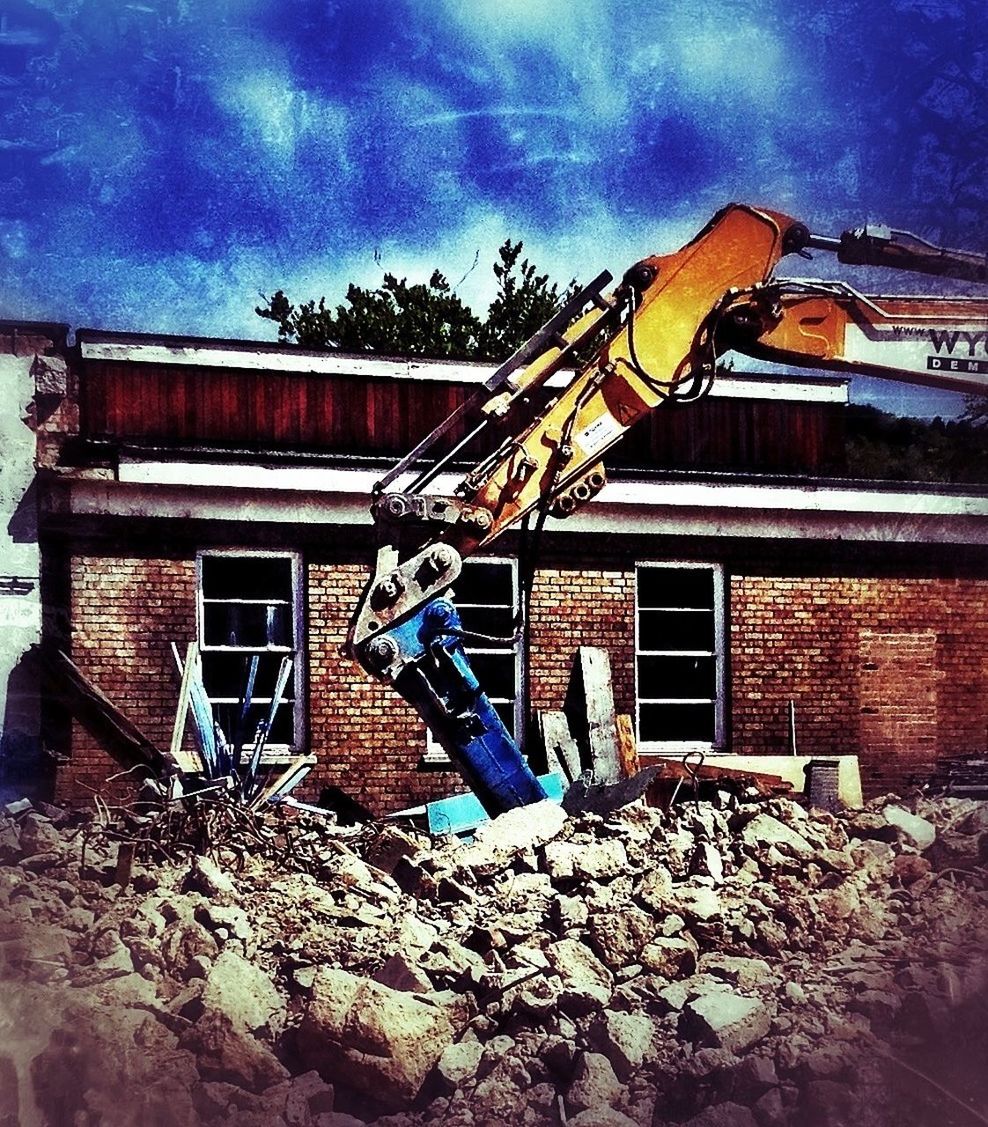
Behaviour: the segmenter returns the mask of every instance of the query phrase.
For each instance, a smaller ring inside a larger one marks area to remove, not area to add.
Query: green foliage
[[[277,322],[279,338],[284,342],[315,349],[328,348],[350,352],[368,351],[393,355],[464,358],[473,354],[480,324],[472,312],[452,291],[445,277],[438,270],[433,272],[428,285],[412,284],[387,272],[380,288],[371,291],[350,283],[346,296],[346,304],[337,305],[335,312],[326,307],[325,298],[295,306],[280,289],[264,306],[256,307],[256,314]]]
[[[948,421],[938,418],[931,421],[897,417],[871,407],[857,406],[849,409],[847,428],[847,466],[850,476],[863,479],[955,483],[988,483],[988,432],[974,421],[966,418]]]
[[[328,309],[324,297],[295,305],[280,289],[254,312],[278,324],[279,341],[307,348],[434,358],[504,360],[524,342],[552,315],[560,300],[559,288],[526,259],[519,261],[523,244],[506,241],[499,249],[499,261],[492,266],[499,288],[482,322],[453,291],[443,274],[435,269],[427,285],[411,284],[387,272],[379,289],[369,290],[350,283],[344,303]]]

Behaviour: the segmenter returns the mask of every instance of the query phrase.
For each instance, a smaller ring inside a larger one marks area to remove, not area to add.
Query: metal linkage
[[[362,657],[368,668],[392,681],[397,691],[417,710],[492,818],[508,810],[547,798],[546,793],[528,766],[493,705],[481,689],[462,645],[463,626],[456,610],[450,600],[437,597],[393,629],[370,640]]]

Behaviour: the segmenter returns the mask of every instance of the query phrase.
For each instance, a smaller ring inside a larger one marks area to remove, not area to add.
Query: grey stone
[[[714,889],[705,887],[680,886],[675,889],[672,903],[676,909],[687,921],[696,920],[703,922],[720,917],[723,911],[723,906],[720,897]]]
[[[764,1093],[752,1106],[752,1111],[759,1127],[791,1127],[792,1121],[779,1089],[773,1088]]]
[[[582,849],[574,865],[575,874],[583,879],[593,881],[606,881],[622,875],[628,872],[629,864],[626,851],[622,842],[616,839],[592,841]]]
[[[546,872],[553,880],[560,881],[573,880],[576,875],[576,863],[584,847],[569,841],[552,841],[546,845],[543,854],[543,865]]]
[[[208,857],[198,856],[194,860],[183,885],[183,891],[196,891],[212,899],[228,899],[236,896],[236,887],[230,876]]]
[[[654,936],[656,929],[653,920],[639,908],[633,906],[613,911],[595,912],[590,915],[588,923],[591,942],[596,952],[604,963],[613,970],[637,961],[644,947]]]
[[[286,1012],[286,1003],[269,977],[255,964],[248,961],[227,947],[218,956],[209,970],[201,997],[204,1007],[224,1012],[236,1030],[254,1033],[263,1032],[275,1037],[283,1028]]]
[[[473,842],[460,848],[455,855],[459,866],[477,871],[481,874],[501,868],[517,854],[545,845],[559,835],[567,821],[567,815],[558,804],[547,800],[514,809],[478,826]]]
[[[235,1029],[227,1016],[217,1011],[208,1011],[178,1037],[180,1046],[195,1054],[200,1075],[206,1080],[217,1080],[235,1084],[254,1092],[260,1092],[289,1078],[287,1070],[265,1046],[249,1033]]]
[[[416,993],[429,993],[432,989],[432,983],[423,970],[403,955],[395,953],[373,974],[373,980],[394,990]],[[312,981],[308,984],[311,989]]]
[[[604,1106],[595,1106],[568,1117],[568,1127],[637,1127],[638,1121],[629,1117],[615,1108]]]
[[[31,367],[31,374],[34,378],[36,394],[63,397],[68,394],[68,366],[64,357],[36,355]]]
[[[772,846],[784,848],[799,857],[806,858],[813,856],[815,849],[805,838],[790,827],[767,813],[760,812],[741,829],[741,839],[750,845],[765,848]]]
[[[884,807],[882,813],[887,823],[897,828],[906,839],[919,851],[923,851],[933,844],[936,837],[936,829],[931,822],[898,806],[892,805]]]
[[[664,913],[672,897],[674,887],[672,877],[667,868],[660,865],[654,865],[643,877],[635,889],[635,897],[647,908],[658,915]]]
[[[465,1082],[476,1075],[484,1052],[484,1046],[478,1041],[459,1041],[446,1046],[436,1066],[439,1073],[453,1088],[458,1088]]]
[[[599,1053],[583,1052],[578,1055],[572,1081],[566,1095],[566,1106],[573,1113],[596,1107],[612,1105],[622,1093],[622,1085],[607,1058]]]
[[[770,966],[764,959],[713,953],[701,955],[698,964],[698,970],[702,973],[709,973],[730,983],[744,992],[772,983],[774,977]]]
[[[805,1005],[808,1000],[807,995],[804,989],[799,983],[792,981],[785,982],[784,990],[786,997],[793,1005],[800,1006]]]
[[[642,950],[640,958],[644,967],[663,977],[673,979],[685,977],[693,974],[697,965],[695,945],[686,940],[678,938],[656,938]]]
[[[607,1057],[618,1077],[623,1080],[628,1078],[642,1063],[652,1043],[654,1036],[654,1027],[651,1021],[645,1014],[605,1011],[593,1022],[588,1035],[588,1042],[591,1047]]]
[[[716,991],[696,997],[684,1007],[681,1023],[682,1030],[689,1039],[739,1053],[766,1036],[771,1026],[772,1015],[769,1009],[761,1000],[725,991]]]
[[[724,862],[719,850],[712,844],[708,842],[700,842],[697,846],[689,861],[689,873],[705,875],[713,879],[716,884],[721,884],[724,879]]]
[[[382,985],[333,968],[320,968],[297,1035],[299,1053],[306,1066],[317,1069],[327,1082],[342,1082],[396,1109],[411,1101],[453,1037],[457,1014],[444,1002],[433,996],[421,996],[392,990]]]
[[[559,1004],[564,1013],[574,1017],[589,1013],[606,1006],[610,999],[613,989],[613,979],[609,970],[593,953],[587,946],[575,939],[565,938],[550,945],[545,952],[553,972],[560,980]]]
[[[560,932],[577,930],[583,927],[587,922],[589,913],[585,901],[578,897],[559,895],[550,903],[550,919],[554,927]]]
[[[684,1123],[681,1127],[758,1127],[757,1122],[750,1109],[739,1104],[731,1102],[725,1102],[708,1107],[698,1114]]]

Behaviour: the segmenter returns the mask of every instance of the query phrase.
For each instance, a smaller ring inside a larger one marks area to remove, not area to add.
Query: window
[[[464,647],[480,685],[516,742],[520,742],[524,731],[524,704],[522,698],[521,646],[512,644],[518,610],[518,588],[515,561],[484,559],[465,560],[461,574],[452,588],[451,597],[457,608],[465,630],[485,637],[464,640]],[[450,762],[429,731],[424,766],[444,766]]]
[[[290,658],[293,665],[267,739],[262,762],[274,762],[300,751],[303,730],[299,686],[303,683],[299,663],[301,654],[300,561],[296,554],[256,552],[212,552],[199,555],[199,593],[198,624],[204,685],[214,710],[214,715],[227,737],[232,739],[253,656],[259,658],[251,700],[242,739],[250,746],[259,723],[267,716],[283,659]]]
[[[656,751],[711,750],[724,744],[724,608],[722,571],[711,564],[640,564],[637,573],[636,658],[637,676],[638,738],[644,750]]]

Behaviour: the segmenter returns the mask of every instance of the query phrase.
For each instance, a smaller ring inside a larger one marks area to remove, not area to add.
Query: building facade
[[[609,482],[595,501],[565,521],[550,519],[534,551],[509,532],[484,557],[469,560],[453,592],[467,626],[491,639],[471,646],[478,675],[503,717],[534,756],[531,718],[537,709],[561,709],[577,646],[603,646],[610,654],[617,709],[632,716],[642,753],[681,755],[693,749],[761,755],[798,751],[813,756],[858,755],[866,793],[908,787],[949,757],[985,754],[988,705],[988,490],[854,481],[845,476],[842,451],[847,388],[841,379],[723,374],[706,399],[691,407],[653,412],[608,459]],[[30,423],[37,449],[37,579],[45,633],[157,746],[168,747],[179,696],[174,651],[199,643],[206,689],[221,720],[235,710],[252,657],[257,657],[256,700],[264,706],[285,657],[293,664],[265,753],[272,764],[306,752],[318,758],[303,794],[335,785],[379,815],[463,789],[417,716],[389,689],[370,680],[340,649],[374,555],[369,495],[383,472],[471,394],[491,373],[482,365],[315,353],[250,343],[80,331],[71,349],[51,326],[23,326],[4,337],[9,371],[62,371],[61,391]],[[93,732],[48,700],[38,738],[58,800],[79,801],[118,785],[118,768]],[[510,642],[529,585],[527,647]],[[433,487],[448,492],[461,474],[452,473]]]

